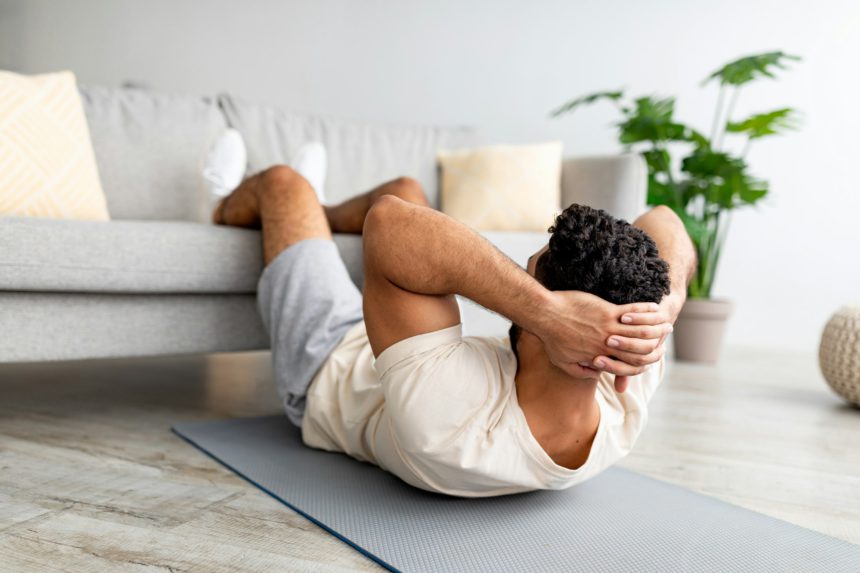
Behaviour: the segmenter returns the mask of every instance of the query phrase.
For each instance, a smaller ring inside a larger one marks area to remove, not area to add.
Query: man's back
[[[599,473],[630,450],[645,423],[647,402],[660,380],[662,366],[634,379],[631,390],[617,397],[610,376],[601,377],[595,395],[602,417],[587,461],[575,471],[556,464],[535,439],[517,399],[515,379],[518,364],[506,338],[462,337],[460,325],[408,338],[386,349],[374,360],[363,322],[354,326],[320,369],[309,389],[302,429],[306,445],[343,453],[376,464],[416,487],[452,495],[475,497],[507,494],[537,489],[560,489],[571,487]]]

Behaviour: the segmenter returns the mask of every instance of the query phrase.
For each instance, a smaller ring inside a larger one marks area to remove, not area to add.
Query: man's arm
[[[682,221],[669,207],[658,206],[638,218],[633,224],[644,231],[655,241],[660,255],[669,265],[670,291],[660,304],[660,310],[656,313],[625,313],[621,318],[622,322],[632,325],[648,325],[664,323],[674,323],[686,299],[687,287],[696,269],[696,252]],[[651,351],[661,354],[662,338],[656,341],[652,339],[646,340],[627,338],[623,336],[612,336],[608,342],[613,348],[612,353],[616,358],[635,364],[639,363],[640,357]],[[616,380],[616,389],[623,392],[627,380]],[[606,356],[601,356],[597,358],[608,363],[613,361]]]
[[[697,257],[695,249],[682,221],[668,206],[658,206],[638,218],[633,224],[651,236],[656,243],[660,256],[669,264],[670,292],[661,303],[663,318],[666,322],[674,323],[686,299],[688,285],[696,270]],[[656,317],[641,317],[631,314],[630,323],[647,323]]]
[[[390,197],[383,197],[374,204],[365,221],[364,234],[365,278],[364,291],[365,319],[372,348],[376,356],[395,343],[412,336],[456,325],[461,320],[453,294],[460,294],[508,318],[541,338],[553,363],[571,373],[578,372],[578,362],[590,362],[594,357],[613,351],[605,342],[611,335],[657,341],[668,331],[665,324],[627,325],[619,320],[624,313],[636,313],[637,317],[659,308],[651,303],[616,306],[588,293],[549,291],[477,233],[442,213]],[[644,370],[644,366],[617,362],[621,374],[635,375]]]

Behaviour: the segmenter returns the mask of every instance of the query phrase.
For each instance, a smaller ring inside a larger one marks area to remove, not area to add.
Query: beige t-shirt
[[[306,446],[344,453],[377,465],[416,487],[445,494],[470,497],[494,496],[538,489],[564,489],[585,481],[630,452],[647,419],[647,403],[662,378],[663,362],[631,380],[627,392],[616,394],[611,375],[601,376],[595,393],[601,414],[598,428],[587,462],[575,471],[555,464],[533,436],[518,402],[515,383],[516,361],[507,338],[463,337],[460,325],[409,338],[392,345],[374,360],[363,321],[352,328],[321,368],[309,388],[302,432]]]

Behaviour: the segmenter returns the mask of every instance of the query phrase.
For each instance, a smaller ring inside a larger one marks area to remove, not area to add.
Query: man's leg
[[[271,252],[266,251],[266,264],[287,246],[306,238],[331,238],[331,232],[358,234],[362,232],[365,218],[371,206],[382,196],[392,195],[409,202],[425,206],[429,203],[418,181],[408,177],[401,177],[383,184],[370,191],[333,206],[320,206],[315,195],[311,198],[306,190],[314,191],[303,177],[287,166],[276,166],[245,180],[234,192],[218,205],[213,215],[213,221],[218,224],[255,228],[263,227],[264,245],[268,244]],[[328,233],[323,232],[323,224],[327,222]],[[319,220],[322,212],[324,220]]]
[[[380,198],[386,195],[392,195],[411,203],[428,207],[429,203],[417,180],[407,177],[400,177],[384,184],[370,191],[352,198],[338,205],[325,207],[325,212],[333,232],[358,234],[362,233],[365,219],[370,207]]]
[[[262,228],[264,260],[267,265],[281,252],[288,247],[301,241],[314,238],[331,240],[331,231],[323,208],[310,184],[299,174],[287,166],[274,166],[246,180],[218,205],[213,215],[214,223],[241,227]]]
[[[309,183],[298,173],[285,165],[267,170],[245,181],[219,205],[212,217],[216,223],[262,228],[263,252],[266,266],[257,285],[257,307],[271,343],[274,381],[288,417],[295,425],[300,426],[305,412],[307,391],[313,378],[349,330],[362,321],[362,296],[352,281],[333,241],[323,208]]]
[[[299,426],[304,413],[307,388],[315,374],[349,329],[362,320],[362,295],[352,282],[333,242],[326,213],[308,182],[291,168],[279,165],[245,181],[217,207],[213,215],[215,223],[262,229],[265,269],[258,284],[257,299],[260,314],[271,340],[275,382],[289,418]],[[381,187],[360,197],[328,210],[336,230],[358,232],[369,207],[380,197],[389,194],[409,196],[415,192],[411,180],[401,180]]]

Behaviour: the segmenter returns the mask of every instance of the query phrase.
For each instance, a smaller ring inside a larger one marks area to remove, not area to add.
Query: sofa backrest
[[[167,94],[134,88],[81,87],[81,95],[88,121],[102,184],[112,219],[209,221],[212,205],[201,178],[202,166],[210,146],[229,124],[242,133],[248,147],[249,175],[279,163],[288,163],[300,145],[311,140],[322,141],[328,152],[327,196],[330,201],[340,201],[398,176],[411,176],[421,182],[433,204],[438,206],[438,185],[436,154],[439,149],[455,149],[475,144],[475,132],[468,128],[410,127],[375,125],[295,113],[245,102],[225,94],[216,98]]]
[[[249,173],[254,173],[279,163],[289,163],[299,146],[308,141],[320,141],[325,145],[328,155],[328,168],[325,192],[328,201],[341,201],[398,176],[411,176],[421,183],[432,204],[438,207],[438,181],[436,157],[438,149],[454,149],[474,145],[477,137],[473,129],[465,128],[391,126],[339,120],[325,117],[295,113],[268,106],[251,104],[229,95],[220,95],[218,100],[228,123],[242,134],[248,148]]]
[[[214,98],[170,95],[137,89],[120,89],[97,87],[82,87],[81,93],[109,212],[112,219],[147,219],[209,221],[211,203],[203,186],[200,174],[205,155],[214,140],[227,126]]]

